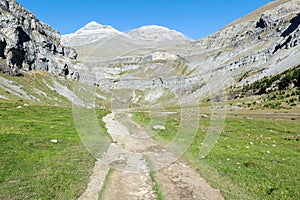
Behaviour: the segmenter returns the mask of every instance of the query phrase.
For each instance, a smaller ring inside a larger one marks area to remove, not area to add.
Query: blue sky
[[[191,38],[195,39],[199,39],[207,35],[215,32],[236,19],[244,16],[267,3],[273,0],[80,0],[16,0],[26,8],[31,11],[41,20],[58,30],[62,34],[70,33],[74,32],[86,24],[91,21],[96,21],[101,24],[110,25],[121,31],[127,31],[145,25],[152,25],[150,24],[161,25],[179,31]]]

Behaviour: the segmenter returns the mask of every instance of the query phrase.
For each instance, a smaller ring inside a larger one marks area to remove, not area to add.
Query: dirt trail
[[[108,172],[109,168],[108,166],[99,161],[97,161],[93,169],[93,172],[90,178],[90,181],[86,190],[81,196],[79,199],[80,200],[98,200],[98,195],[102,188],[105,177]]]
[[[195,169],[190,166],[185,162],[179,159],[174,163],[168,167],[157,171],[156,176],[159,183],[166,198],[172,200],[218,200],[225,199],[221,195],[219,190],[213,189],[195,170]]]
[[[147,173],[143,174],[139,173],[133,173],[127,172],[115,171],[111,177],[110,178],[108,188],[105,190],[104,197],[105,200],[120,200],[118,199],[127,200],[156,200],[157,198],[153,190],[154,185],[149,174]]]
[[[153,189],[154,185],[150,175],[149,164],[145,156],[151,160],[152,166],[159,170],[156,171],[156,178],[162,190],[164,197],[168,200],[180,200],[184,199],[193,200],[200,200],[205,199],[216,200],[223,199],[219,191],[212,188],[199,174],[194,168],[188,165],[185,161],[178,159],[171,153],[167,151],[149,136],[144,128],[132,121],[129,115],[120,113],[110,113],[102,119],[106,124],[107,129],[113,140],[113,142],[108,150],[105,159],[101,161],[103,164],[99,163],[95,167],[89,186],[86,192],[88,194],[99,192],[108,169],[103,166],[112,166],[115,170],[109,178],[108,184],[104,194],[104,199],[111,200],[151,200],[158,199]],[[97,199],[96,195],[91,198],[86,198],[90,196],[84,195],[82,199]],[[99,177],[96,176],[98,172]]]
[[[103,118],[103,120],[106,124],[107,130],[111,136],[115,144],[111,145],[109,150],[105,161],[116,169],[110,178],[108,187],[104,194],[104,199],[113,200],[117,199],[132,200],[144,200],[148,199],[151,200],[157,199],[154,193],[153,188],[154,185],[151,179],[149,171],[150,171],[145,161],[142,153],[149,144],[148,145],[146,139],[138,138],[131,135],[125,124],[120,123],[115,113],[112,113]]]

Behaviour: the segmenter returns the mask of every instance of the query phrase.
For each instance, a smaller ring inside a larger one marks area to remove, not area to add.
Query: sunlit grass
[[[299,176],[300,156],[299,137],[300,123],[296,121],[279,121],[256,119],[236,118],[238,119],[227,118],[224,130],[215,147],[205,159],[199,159],[200,148],[204,139],[210,120],[207,118],[200,121],[200,127],[196,137],[189,149],[183,156],[186,160],[196,168],[202,176],[212,184],[215,188],[220,188],[226,199],[297,199],[300,197],[299,186],[300,174]],[[175,116],[169,118],[166,124],[166,130],[159,133],[154,138],[163,144],[169,142],[175,135],[177,131],[176,127],[180,124],[179,118]],[[135,113],[133,119],[142,124],[147,125],[150,120],[149,116],[144,113]]]
[[[24,106],[20,102],[14,103],[8,103],[0,102],[0,150],[1,154],[0,159],[0,199],[76,199],[84,192],[95,161],[82,144],[74,126],[72,111],[70,108],[43,106]],[[106,111],[98,111],[99,119],[108,112]],[[58,140],[57,144],[50,141],[54,139]]]

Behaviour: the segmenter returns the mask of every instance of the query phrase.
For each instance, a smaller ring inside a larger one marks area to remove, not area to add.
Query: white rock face
[[[154,128],[152,129],[157,130],[166,130],[165,126],[161,125],[156,125],[152,127]]]
[[[153,52],[152,59],[153,60],[174,60],[178,59],[178,55],[173,54],[168,52],[155,52],[154,54]]]

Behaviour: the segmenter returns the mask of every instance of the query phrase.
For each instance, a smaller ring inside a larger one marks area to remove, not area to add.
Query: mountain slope
[[[300,1],[296,0],[291,1],[278,1],[272,2],[257,10],[243,18],[237,20],[215,33],[198,41],[191,52],[190,58],[190,62],[202,68],[205,73],[212,73],[215,71],[221,71],[224,73],[228,73],[237,81],[242,77],[240,85],[250,82],[281,72],[298,64],[299,48],[299,37]],[[248,73],[248,76],[242,76]]]
[[[74,86],[79,87],[86,88],[85,84],[81,84],[74,80],[64,79],[66,78],[58,76],[42,71],[31,71],[33,72],[26,73],[21,77],[16,77],[4,74],[0,74],[0,102],[22,102],[26,105],[27,104],[34,104],[56,106],[65,106],[70,107],[72,104],[77,105],[83,105],[83,99],[81,99],[82,92],[74,91]],[[90,87],[94,92],[96,100],[105,100],[109,98],[103,95],[100,90],[95,87]]]

